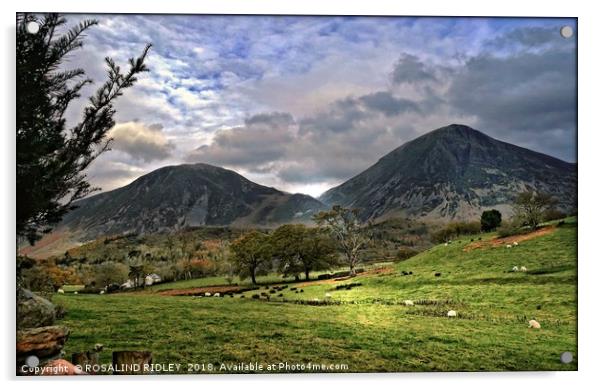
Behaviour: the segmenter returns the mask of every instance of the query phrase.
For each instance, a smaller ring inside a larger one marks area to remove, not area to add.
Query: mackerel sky
[[[85,18],[96,18],[100,24],[87,32],[83,48],[71,54],[65,68],[82,67],[98,86],[106,77],[103,58],[108,55],[125,67],[127,58],[139,54],[147,42],[154,44],[147,62],[151,70],[118,100],[112,150],[102,155],[89,169],[88,175],[93,184],[105,190],[117,188],[161,166],[201,162],[230,168],[258,183],[289,191],[316,195],[366,169],[386,153],[421,134],[452,123],[467,124],[491,136],[572,162],[576,162],[576,38],[563,39],[559,32],[562,25],[577,26],[573,19],[350,17],[122,15],[68,15],[69,25]],[[67,113],[70,124],[80,117],[82,104],[74,104]],[[93,92],[93,87],[83,92],[85,97]]]

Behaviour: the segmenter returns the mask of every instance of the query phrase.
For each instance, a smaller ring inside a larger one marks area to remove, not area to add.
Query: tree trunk
[[[310,270],[309,269],[305,269],[305,276],[306,280],[309,280],[309,274]]]
[[[255,285],[256,283],[255,270],[253,269],[252,268],[250,272],[251,274],[252,283]]]

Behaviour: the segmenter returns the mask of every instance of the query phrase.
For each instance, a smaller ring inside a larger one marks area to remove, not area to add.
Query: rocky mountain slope
[[[363,219],[381,219],[393,216],[399,216],[431,220],[456,220],[477,218],[484,209],[496,208],[507,216],[511,211],[510,205],[517,193],[526,189],[548,192],[558,199],[560,210],[571,211],[576,205],[577,171],[576,165],[536,152],[494,139],[467,126],[454,124],[433,131],[404,144],[380,159],[376,164],[340,185],[325,192],[318,200],[329,205],[339,204],[348,207],[360,208]]]

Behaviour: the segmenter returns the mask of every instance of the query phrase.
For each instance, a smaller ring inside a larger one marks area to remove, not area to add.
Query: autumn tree
[[[56,14],[49,14],[41,18],[30,14],[17,14],[16,60],[16,110],[16,175],[17,199],[16,222],[18,238],[33,244],[54,225],[60,221],[65,213],[74,208],[73,203],[95,190],[88,182],[84,171],[99,155],[109,149],[111,139],[107,138],[107,132],[114,126],[115,100],[128,88],[134,85],[139,74],[148,70],[145,61],[150,45],[146,46],[139,57],[129,59],[129,68],[125,72],[109,57],[105,58],[108,79],[97,89],[84,108],[80,121],[68,127],[65,116],[68,106],[79,98],[83,87],[92,83],[82,68],[66,69],[67,57],[83,45],[84,32],[99,23],[95,20],[85,20],[61,35],[59,31],[66,23],[66,19]],[[27,25],[32,22],[39,24],[39,30],[36,34],[27,32]]]
[[[358,252],[368,243],[369,239],[362,229],[359,217],[359,211],[356,209],[349,209],[336,205],[330,210],[320,212],[314,216],[313,220],[321,227],[325,229],[336,241],[339,248],[343,253],[351,275],[355,275],[355,268],[360,263],[361,259]]]
[[[271,258],[271,248],[269,244],[269,235],[255,230],[247,233],[233,242],[231,245],[231,256],[230,260],[237,270],[237,271],[242,280],[247,277],[251,277],[252,283],[256,285],[256,277],[257,271],[268,265]]]

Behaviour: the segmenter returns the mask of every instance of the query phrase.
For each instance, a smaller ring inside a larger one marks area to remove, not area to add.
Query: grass
[[[223,363],[283,363],[344,364],[352,372],[401,371],[567,370],[577,370],[577,357],[570,365],[559,362],[561,352],[570,351],[576,356],[576,265],[576,220],[569,220],[549,234],[525,241],[510,249],[501,246],[464,251],[471,238],[462,238],[447,246],[436,246],[404,262],[379,265],[380,271],[372,270],[351,280],[290,284],[281,298],[272,293],[270,302],[249,298],[258,291],[245,292],[245,297],[202,298],[162,296],[152,292],[131,294],[97,295],[55,295],[54,300],[69,310],[62,323],[70,328],[72,333],[65,347],[67,354],[90,349],[96,342],[105,344],[100,361],[109,364],[112,350],[152,350],[155,363],[182,363],[182,372],[187,372],[188,363],[218,366]],[[168,289],[224,283],[219,278],[179,282]],[[527,323],[533,317],[541,323],[542,330],[529,329]],[[337,284],[362,283],[350,289],[336,289]],[[513,266],[526,266],[528,272],[511,272]],[[446,318],[449,309],[458,311],[457,319]],[[305,305],[316,299],[329,305]],[[415,306],[403,306],[403,300],[414,300]],[[302,288],[304,293],[295,293],[290,287]],[[493,234],[483,234],[482,241],[492,238]],[[402,271],[412,271],[412,275],[401,275]]]

